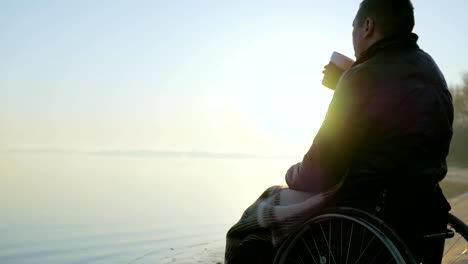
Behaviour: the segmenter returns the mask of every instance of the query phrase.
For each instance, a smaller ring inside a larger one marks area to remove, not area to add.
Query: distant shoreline
[[[237,152],[225,152],[195,151],[159,150],[102,150],[89,150],[85,149],[81,150],[69,149],[0,149],[0,154],[14,154],[37,155],[73,155],[96,156],[127,157],[150,157],[173,158],[185,159],[188,158],[203,158],[226,159],[263,159],[267,160],[288,159],[297,159],[297,156],[289,155],[272,155],[252,154]]]

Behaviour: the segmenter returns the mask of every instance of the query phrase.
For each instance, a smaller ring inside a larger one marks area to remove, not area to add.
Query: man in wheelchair
[[[443,251],[443,239],[420,241],[420,236],[426,233],[436,232],[446,228],[449,206],[438,184],[447,174],[446,160],[452,135],[453,109],[452,100],[443,75],[432,58],[417,45],[418,36],[412,32],[414,25],[413,7],[410,0],[363,0],[353,22],[352,37],[356,61],[339,79],[325,119],[310,148],[301,162],[293,166],[287,171],[286,180],[290,193],[282,196],[291,198],[291,203],[309,201],[305,208],[322,208],[328,206],[347,206],[361,209],[379,217],[400,235],[418,262],[429,263],[440,263]],[[275,236],[282,225],[279,220],[268,226],[266,219],[271,215],[279,219],[281,214],[303,209],[278,207],[282,202],[272,194],[281,191],[269,189],[259,200],[269,201],[270,207],[264,206],[257,215],[261,232],[259,236],[273,236],[273,248],[276,240],[281,240],[285,236]],[[234,261],[242,252],[233,249],[232,244],[241,245],[241,236],[245,238],[252,230],[238,224],[229,231],[226,252],[226,263],[250,263],[245,261]],[[259,201],[247,210],[240,222],[248,225],[249,209],[262,207]],[[296,215],[285,219],[295,219],[295,224],[303,220]],[[301,197],[295,191],[315,195]],[[244,254],[259,253],[261,248]],[[239,230],[246,231],[240,235]],[[262,263],[258,260],[251,263]]]

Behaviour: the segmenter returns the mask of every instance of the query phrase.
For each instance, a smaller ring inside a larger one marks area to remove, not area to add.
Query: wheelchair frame
[[[274,264],[309,263],[325,264],[330,263],[364,263],[368,264],[375,263],[395,263],[400,264],[416,262],[408,248],[399,236],[387,225],[380,219],[362,210],[344,207],[338,207],[325,210],[305,223],[281,245],[275,258]],[[468,226],[454,215],[449,214],[448,224],[450,228],[445,232],[425,235],[421,239],[444,239],[451,238],[457,233],[468,242]]]

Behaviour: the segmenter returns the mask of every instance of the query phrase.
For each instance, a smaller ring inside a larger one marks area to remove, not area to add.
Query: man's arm
[[[353,155],[359,155],[358,151],[360,144],[364,144],[363,139],[367,131],[369,124],[368,117],[366,113],[366,107],[372,96],[371,91],[371,82],[368,77],[358,70],[352,69],[346,73],[340,81],[328,109],[326,117],[309,150],[304,157],[302,162],[292,166],[288,171],[286,175],[286,181],[290,189],[305,191],[322,191],[331,187],[339,182],[345,174],[352,161]]]

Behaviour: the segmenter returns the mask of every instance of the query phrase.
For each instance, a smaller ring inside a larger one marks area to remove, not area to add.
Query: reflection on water
[[[0,221],[0,263],[149,263],[177,263],[178,258],[190,259],[189,255],[201,257],[215,248],[223,248],[225,232],[240,216],[242,212],[266,187],[277,184],[284,184],[284,172],[294,161],[290,160],[202,158],[188,159],[183,158],[94,156],[88,155],[2,154],[0,158],[0,210],[2,214]]]

